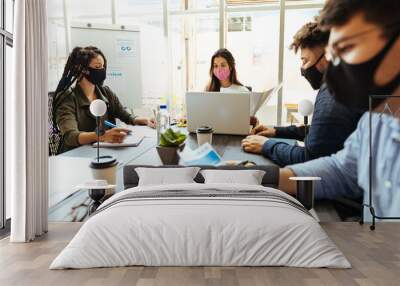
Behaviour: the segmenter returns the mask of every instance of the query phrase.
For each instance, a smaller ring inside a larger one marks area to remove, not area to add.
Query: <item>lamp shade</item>
[[[299,113],[303,116],[308,116],[312,114],[314,109],[314,104],[309,100],[301,100],[298,105],[298,109]]]
[[[97,99],[93,101],[92,102],[90,105],[90,111],[94,116],[99,117],[103,116],[106,112],[107,111],[107,107],[104,101],[99,99]]]

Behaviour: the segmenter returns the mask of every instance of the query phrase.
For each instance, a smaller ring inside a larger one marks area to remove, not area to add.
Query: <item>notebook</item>
[[[100,142],[99,145],[101,147],[111,148],[122,147],[136,147],[141,143],[144,138],[144,136],[132,134],[130,135],[128,135],[122,143],[116,143]],[[97,142],[96,142],[91,145],[95,148],[96,146],[97,148]]]

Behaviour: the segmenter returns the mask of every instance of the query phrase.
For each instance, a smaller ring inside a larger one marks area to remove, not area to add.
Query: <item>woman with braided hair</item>
[[[106,75],[107,61],[104,55],[98,48],[89,46],[84,48],[80,47],[75,47],[69,56],[61,79],[57,87],[53,104],[53,120],[61,132],[63,139],[61,153],[82,145],[89,144],[97,141],[97,137],[95,132],[96,124],[95,118],[90,112],[89,107],[91,102],[96,99],[101,99],[107,104],[107,111],[103,119],[114,123],[117,118],[129,125],[146,125],[154,128],[154,120],[140,117],[133,116],[127,112],[121,104],[117,96],[113,93],[109,87],[103,85]],[[100,141],[104,142],[117,143],[122,142],[129,130],[121,128],[115,128],[104,131],[106,132],[100,136]]]

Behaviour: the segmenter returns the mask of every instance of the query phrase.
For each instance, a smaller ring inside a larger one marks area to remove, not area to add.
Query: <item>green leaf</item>
[[[169,128],[167,130],[160,135],[160,146],[169,147],[177,147],[183,143],[186,140],[187,136],[179,131],[179,130],[175,132],[173,129]]]

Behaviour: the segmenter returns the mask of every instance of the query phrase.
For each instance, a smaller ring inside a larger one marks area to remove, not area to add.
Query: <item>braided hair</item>
[[[61,80],[60,80],[56,89],[53,101],[52,109],[53,119],[53,126],[58,130],[56,122],[56,113],[57,109],[60,105],[65,99],[67,95],[65,92],[67,90],[76,82],[78,83],[83,77],[82,73],[86,72],[92,59],[96,58],[99,55],[103,57],[104,61],[104,68],[107,69],[107,61],[102,51],[96,47],[92,46],[81,48],[83,47],[75,47],[70,54],[67,60],[63,73]]]

